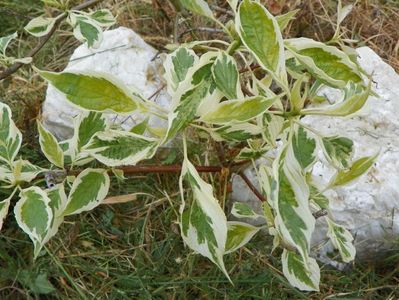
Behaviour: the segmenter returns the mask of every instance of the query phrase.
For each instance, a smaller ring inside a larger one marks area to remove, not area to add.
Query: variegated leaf
[[[233,100],[225,101],[217,105],[215,110],[210,111],[201,116],[201,121],[208,123],[215,124],[225,124],[233,121],[244,122],[254,118],[263,113],[269,108],[270,108],[277,99],[278,98],[272,98],[270,99],[260,96],[253,97],[241,100]]]
[[[92,169],[88,168],[79,174],[74,181],[64,210],[62,216],[77,214],[85,211],[89,211],[101,204],[101,203],[105,198],[108,192],[110,184],[110,180],[106,170],[102,169]]]
[[[216,198],[214,197],[212,186],[204,181],[199,175],[197,171],[186,156],[183,163],[182,171],[179,184],[183,203],[180,208],[180,212],[181,218],[180,223],[182,236],[185,243],[193,250],[208,258],[218,266],[228,278],[229,278],[223,262],[223,256],[225,252],[225,248],[228,230],[226,217]],[[193,199],[191,203],[187,204],[184,197],[183,181],[192,189]]]
[[[92,111],[105,112],[113,112],[123,114],[130,113],[140,108],[143,103],[143,98],[134,91],[130,90],[116,78],[109,75],[95,73],[67,72],[58,73],[36,70],[40,75],[66,96],[67,100],[80,108]]]
[[[22,134],[16,126],[12,119],[12,114],[9,106],[0,102],[0,160],[7,163],[11,163],[15,158],[20,148],[22,140]]]
[[[56,138],[46,129],[43,126],[40,122],[37,122],[38,129],[39,135],[39,142],[42,152],[51,163],[60,168],[64,168],[64,154]]]
[[[305,102],[308,97],[308,87],[309,86],[305,85],[305,90],[302,96],[302,86],[304,82],[307,82],[308,78],[306,74],[298,78],[295,82],[292,88],[291,93],[290,102],[291,106],[291,110],[296,113],[298,113],[303,109]]]
[[[249,123],[233,123],[217,128],[211,130],[210,132],[213,138],[217,141],[237,141],[235,142],[245,141],[258,135],[262,134],[262,128],[256,125]]]
[[[279,26],[277,21],[269,11],[262,5],[259,2],[250,0],[245,0],[240,4],[236,18],[236,23],[237,29],[242,41],[255,57],[263,68],[276,75],[278,79],[284,82],[286,81],[285,61],[283,40]]]
[[[192,89],[186,92],[181,98],[179,103],[172,113],[170,113],[168,117],[168,130],[166,135],[164,139],[164,143],[172,138],[179,132],[185,128],[195,119],[199,105],[207,95],[209,91],[209,87],[211,83],[207,80],[202,80],[199,84]]]
[[[342,226],[335,223],[329,218],[327,218],[328,228],[327,236],[329,237],[331,241],[334,246],[339,252],[343,261],[347,263],[354,260],[356,254],[356,250],[353,244],[353,237],[349,231]]]
[[[233,205],[231,212],[232,215],[237,218],[242,218],[255,219],[264,218],[264,216],[257,214],[248,204],[241,202],[235,202]]]
[[[334,137],[322,137],[322,146],[323,152],[327,160],[335,167],[339,169],[347,169],[350,165],[350,160],[353,154],[353,141],[348,138],[344,137],[332,136]]]
[[[353,114],[360,110],[363,107],[371,93],[371,83],[364,91],[357,94],[352,95],[343,101],[337,103],[333,105],[322,108],[311,108],[302,110],[300,114],[307,115],[322,115],[344,117]]]
[[[261,157],[269,150],[268,148],[254,149],[247,147],[245,147],[240,150],[239,154],[235,157],[235,161],[242,161],[251,160],[255,160]]]
[[[190,68],[197,64],[199,59],[193,50],[184,47],[180,47],[167,56],[164,63],[165,73],[165,78],[168,84],[167,87],[169,95],[174,95],[179,86],[179,84],[185,80],[188,72]]]
[[[195,59],[193,66],[188,69],[184,79],[178,84],[175,92],[172,92],[172,102],[171,106],[174,110],[180,102],[184,94],[188,91],[194,88],[203,81],[208,81],[209,87],[208,93],[201,103],[205,103],[205,110],[210,107],[212,108],[214,102],[218,103],[224,95],[216,88],[216,84],[213,82],[213,78],[211,70],[212,65],[217,56],[219,52],[213,51],[208,51],[202,55],[199,59]]]
[[[105,132],[99,132],[93,137],[88,145],[84,149],[84,151],[99,161],[108,166],[133,165],[142,160],[151,158],[155,153],[159,144],[158,139],[150,138],[124,131],[118,131],[110,130]]]
[[[321,209],[328,209],[329,207],[329,201],[327,197],[322,194],[316,186],[309,184],[310,192],[309,200],[313,202]]]
[[[27,160],[18,159],[18,160],[13,161],[12,166],[12,170],[5,170],[3,180],[10,183],[14,186],[19,184],[22,182],[30,182],[34,179],[41,173],[46,170],[38,166],[34,165]]]
[[[212,11],[204,0],[180,0],[180,3],[187,9],[199,15],[201,15],[207,17],[211,19],[215,19],[214,18]]]
[[[294,9],[296,10],[292,10],[282,15],[279,15],[275,17],[279,25],[281,31],[282,31],[286,28],[290,21],[295,20],[295,17],[296,15],[299,11],[299,9]]]
[[[378,155],[377,153],[376,155],[367,157],[359,158],[361,159],[356,160],[348,170],[344,170],[338,171],[329,184],[329,188],[337,187],[338,186],[345,185],[351,182],[367,172],[374,163]]]
[[[63,151],[68,157],[74,165],[81,165],[94,159],[88,157],[88,153],[81,150],[91,141],[91,139],[96,133],[108,130],[109,126],[106,121],[105,117],[101,113],[90,111],[82,111],[74,120],[74,133],[73,137],[69,140],[63,143],[64,146]]]
[[[287,243],[296,248],[304,260],[307,259],[310,249],[310,241],[315,225],[315,219],[312,214],[309,207],[309,189],[302,169],[295,157],[292,142],[288,142],[288,145],[282,149],[279,157],[275,162],[273,168],[273,181],[272,185],[271,198],[276,215],[275,220],[276,227],[282,237]]]
[[[60,226],[64,220],[63,212],[66,206],[67,202],[67,196],[65,192],[64,183],[61,183],[50,189],[46,191],[48,196],[50,200],[49,205],[53,213],[53,217],[49,228],[43,242],[46,243],[57,233]]]
[[[53,213],[50,204],[50,199],[45,192],[38,187],[34,186],[21,191],[20,196],[20,200],[15,204],[14,211],[15,217],[20,228],[29,235],[34,245],[34,257],[37,257],[45,242],[44,241],[51,224],[53,217]]]
[[[212,70],[213,78],[215,82],[217,87],[228,99],[244,98],[240,86],[239,75],[236,63],[233,57],[224,52],[220,52],[220,53],[214,62],[212,66]]]
[[[114,16],[112,14],[110,10],[106,9],[101,9],[88,14],[89,17],[90,15],[90,19],[95,21],[98,25],[104,27],[108,27],[115,24],[116,20]]]
[[[361,75],[356,64],[352,62],[346,54],[335,47],[326,45],[308,38],[285,39],[285,45],[292,53],[297,60],[308,69],[309,72],[318,79],[330,86],[341,88],[345,87],[348,81],[359,83],[362,81]]]
[[[149,122],[149,118],[147,117],[142,121],[133,126],[129,131],[132,133],[139,134],[137,135],[142,135],[147,131]]]
[[[7,199],[0,201],[0,230],[2,229],[4,221],[6,218],[7,217],[11,201],[16,191],[16,188],[12,193]]]
[[[101,113],[93,112],[83,112],[80,116],[78,123],[77,137],[77,148],[79,152],[84,146],[88,144],[94,135],[99,132],[105,131],[108,128],[105,117]]]
[[[227,1],[234,12],[235,11],[236,11],[238,3],[238,0],[227,0]]]
[[[88,48],[97,48],[101,44],[103,36],[102,30],[98,23],[91,18],[83,14],[75,12],[71,12],[69,15],[68,21],[74,29],[73,33],[76,39],[82,42],[87,42]]]
[[[269,144],[270,144],[274,147],[276,147],[276,141],[281,133],[282,133],[284,126],[284,118],[283,118],[279,116],[269,114],[265,114],[261,117],[265,123],[264,128],[265,126],[265,133],[264,131],[265,138]]]
[[[231,253],[237,250],[242,247],[250,241],[253,237],[262,227],[257,227],[246,223],[234,221],[227,222],[228,230],[227,238],[226,243],[225,250],[225,254]]]
[[[0,37],[0,54],[3,54],[1,55],[6,56],[5,52],[9,44],[13,39],[17,38],[17,32],[13,32],[15,33],[2,37]]]
[[[40,37],[46,35],[51,31],[55,24],[56,18],[49,18],[41,16],[31,20],[24,28],[27,32],[36,37]]]
[[[296,130],[293,136],[292,142],[294,154],[296,159],[299,163],[303,170],[308,170],[312,167],[315,162],[316,158],[315,156],[316,142],[313,138],[309,137],[306,132],[302,126],[296,126]]]
[[[301,290],[306,291],[319,291],[320,274],[320,270],[318,265],[315,259],[309,257],[305,261],[302,256],[291,251],[284,249],[282,255],[282,260],[283,272],[285,276],[288,280],[291,285]]]

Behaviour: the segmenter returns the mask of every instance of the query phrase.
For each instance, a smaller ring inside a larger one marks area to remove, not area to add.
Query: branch
[[[150,166],[142,165],[138,165],[136,166],[126,166],[118,167],[116,168],[121,170],[126,174],[160,173],[180,173],[182,169],[182,165],[154,165]],[[223,167],[217,166],[195,166],[196,170],[201,173],[220,173],[223,169]]]
[[[250,189],[256,196],[261,202],[267,202],[266,196],[265,198],[252,183],[249,179],[243,172],[239,172],[238,174],[244,181]]]
[[[60,24],[67,16],[65,12],[58,16],[58,17],[54,25],[48,34],[43,37],[40,41],[38,45],[29,52],[26,56],[27,57],[31,57],[33,58],[44,46],[52,36],[55,32]],[[3,71],[0,75],[0,81],[6,78],[14,73],[25,64],[18,62],[12,65],[8,68]],[[72,10],[82,10],[90,7],[104,0],[90,0],[86,2],[76,6],[71,9]]]

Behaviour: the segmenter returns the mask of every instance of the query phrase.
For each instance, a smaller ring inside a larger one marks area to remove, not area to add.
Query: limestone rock
[[[125,84],[134,88],[142,93],[145,97],[149,98],[163,86],[163,80],[161,75],[162,65],[162,61],[159,57],[157,51],[149,45],[138,35],[133,30],[122,27],[113,30],[105,31],[103,41],[97,49],[87,48],[86,44],[81,45],[75,50],[65,71],[92,71],[110,74],[115,76]],[[43,111],[42,115],[45,126],[55,134],[59,140],[63,140],[72,136],[72,118],[79,113],[80,110],[68,103],[64,96],[53,87],[49,85],[43,107]],[[120,116],[113,114],[108,114],[108,120],[113,123],[120,125],[124,128],[129,128],[144,118],[137,113],[130,116]],[[164,107],[168,107],[170,102],[170,98],[163,90],[152,100]],[[155,119],[151,122],[156,122]]]

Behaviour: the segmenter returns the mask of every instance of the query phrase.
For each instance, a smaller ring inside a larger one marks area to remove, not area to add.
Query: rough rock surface
[[[375,164],[368,173],[350,185],[336,189],[328,194],[333,214],[337,222],[347,227],[353,234],[359,258],[366,258],[393,248],[398,246],[399,236],[399,75],[374,52],[368,46],[357,49],[360,64],[366,72],[373,75],[373,89],[381,98],[370,97],[366,106],[355,116],[348,118],[323,118],[314,116],[304,118],[303,121],[326,135],[333,135],[337,134],[351,138],[354,142],[355,150],[354,159],[380,153]],[[240,201],[245,200],[259,208],[259,202],[238,176],[233,183],[233,199]],[[333,250],[331,243],[325,243],[326,224],[321,217],[316,224],[317,228],[313,238],[313,245],[321,247],[321,254]],[[334,172],[319,162],[314,166],[313,175],[322,183],[327,183]],[[335,90],[327,89],[322,92],[332,101],[337,101],[337,94]],[[247,174],[256,182],[256,178],[251,170],[247,170]],[[320,162],[323,160],[321,153],[319,153]]]
[[[149,98],[163,86],[161,71],[162,60],[159,57],[156,50],[149,45],[138,35],[130,29],[122,27],[104,32],[104,37],[100,46],[95,49],[90,49],[84,44],[78,47],[74,52],[65,71],[92,71],[110,74],[115,76],[128,86],[132,87],[141,92],[145,97]],[[46,127],[50,130],[61,140],[69,138],[72,134],[72,118],[79,113],[80,110],[68,103],[64,96],[53,87],[50,84],[47,90],[46,99],[43,105],[43,120]],[[108,118],[110,122],[120,124],[125,128],[129,128],[137,122],[142,120],[142,116],[135,114],[128,116],[120,116],[113,114],[109,114]],[[162,91],[152,100],[165,107],[169,106],[170,98],[165,92]]]

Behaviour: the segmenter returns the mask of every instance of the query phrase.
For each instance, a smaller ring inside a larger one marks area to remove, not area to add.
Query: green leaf
[[[262,128],[256,125],[249,123],[232,123],[227,125],[217,128],[211,130],[210,132],[213,138],[217,141],[233,141],[238,142],[247,140],[261,134]]]
[[[250,241],[253,237],[262,227],[257,227],[246,223],[234,221],[227,222],[228,227],[228,231],[225,249],[225,254],[231,253],[242,247]]]
[[[260,115],[273,105],[277,98],[273,98],[269,99],[261,96],[257,96],[253,97],[240,100],[233,100],[225,101],[217,105],[215,110],[210,111],[201,116],[201,121],[208,123],[215,124],[223,124],[228,123],[233,121],[244,122],[254,118],[259,115]]]
[[[84,148],[84,151],[99,161],[108,166],[134,165],[142,160],[151,158],[155,153],[159,144],[157,139],[141,136],[130,132],[109,130],[105,132],[99,132],[92,138],[90,143]]]
[[[92,111],[105,112],[112,112],[124,114],[130,113],[136,110],[142,105],[143,99],[141,96],[130,90],[115,78],[105,74],[85,73],[76,73],[70,72],[56,73],[37,70],[40,75],[66,96],[67,100],[80,108]]]
[[[55,291],[55,289],[54,287],[48,279],[46,274],[42,273],[43,274],[39,274],[34,280],[30,286],[31,291],[37,294],[49,294]]]
[[[79,41],[83,42],[87,42],[88,48],[97,48],[101,43],[103,37],[103,33],[101,28],[99,24],[89,16],[76,12],[77,13],[71,12],[68,17],[68,21],[74,29],[73,34]]]
[[[285,276],[288,280],[291,285],[301,290],[306,291],[319,291],[320,274],[320,270],[318,265],[315,259],[309,257],[305,261],[302,256],[297,254],[294,252],[284,249],[282,255],[282,260],[283,272]]]
[[[22,135],[11,118],[12,116],[9,106],[0,102],[0,162],[2,161],[7,163],[11,163],[15,158],[21,146],[22,139]]]
[[[242,98],[243,96],[240,88],[239,75],[236,63],[233,57],[224,52],[220,52],[220,53],[214,62],[212,66],[212,70],[213,78],[215,82],[218,89],[229,99],[233,99]]]
[[[53,218],[53,214],[50,205],[50,200],[45,192],[38,187],[34,186],[23,190],[20,193],[20,200],[15,204],[14,211],[15,217],[19,226],[24,232],[28,234],[34,245],[34,255],[36,258],[45,242],[44,241],[51,224]]]
[[[309,185],[310,189],[310,193],[309,200],[314,202],[316,205],[320,207],[320,209],[328,209],[329,207],[329,201],[327,197],[322,194],[319,190],[319,189],[312,185]]]
[[[273,169],[273,181],[272,185],[271,198],[276,214],[275,220],[276,228],[286,243],[297,249],[304,259],[308,257],[310,249],[310,241],[315,225],[315,219],[312,214],[309,207],[309,188],[307,184],[301,167],[295,157],[292,142],[280,151],[282,151],[279,158],[274,162]]]
[[[349,166],[349,162],[353,154],[353,141],[345,137],[332,136],[334,137],[322,137],[322,147],[324,154],[326,158],[335,168],[342,169],[347,169]]]
[[[115,24],[116,22],[115,18],[112,14],[110,10],[106,9],[100,9],[89,14],[90,18],[95,21],[98,25],[104,27],[108,27]]]
[[[14,32],[14,33],[7,36],[1,37],[0,38],[0,54],[6,56],[5,52],[9,44],[13,39],[17,38],[17,32]]]
[[[36,37],[41,37],[48,34],[51,31],[55,24],[56,20],[56,18],[48,18],[41,16],[31,20],[24,28],[27,32]]]
[[[227,219],[222,209],[213,194],[212,186],[204,181],[199,175],[195,168],[185,156],[183,163],[182,171],[179,183],[182,200],[180,211],[181,218],[180,223],[182,235],[184,242],[193,250],[208,258],[219,267],[228,278],[229,278],[223,262],[223,256],[225,252],[225,248],[227,237]],[[191,188],[193,195],[193,201],[188,207],[184,197],[183,180]]]
[[[164,63],[165,73],[165,78],[168,84],[168,91],[170,95],[174,95],[179,86],[179,84],[185,80],[188,72],[190,68],[197,64],[199,59],[193,50],[184,47],[180,47],[167,56]]]
[[[313,165],[316,159],[315,154],[316,142],[313,138],[309,138],[306,132],[302,126],[298,126],[296,131],[293,136],[292,144],[296,160],[298,161],[303,170],[307,170]]]
[[[60,168],[64,168],[64,154],[56,138],[46,129],[43,126],[40,122],[37,122],[38,129],[39,135],[39,141],[41,149],[44,154],[49,161],[56,166]]]
[[[285,45],[292,53],[297,60],[304,66],[305,66],[312,75],[326,84],[333,87],[340,88],[344,88],[349,80],[356,83],[361,83],[362,81],[361,75],[356,64],[352,62],[346,54],[335,47],[326,45],[308,38],[285,39]]]
[[[335,223],[331,219],[327,218],[328,228],[327,236],[331,239],[331,241],[334,246],[339,252],[343,261],[348,263],[354,260],[356,254],[356,250],[353,244],[353,237],[349,231],[342,226]]]
[[[367,172],[369,169],[374,163],[378,155],[377,153],[376,155],[367,157],[359,158],[361,159],[356,160],[348,170],[342,170],[337,172],[336,174],[332,179],[329,185],[329,188],[337,187],[338,186],[345,185],[351,182]]]
[[[283,41],[280,29],[277,21],[265,7],[256,1],[249,0],[245,0],[240,4],[236,19],[237,31],[241,37],[242,41],[255,57],[259,63],[263,68],[276,75],[276,77],[285,81],[286,79],[284,48]]]
[[[101,203],[105,198],[108,192],[110,184],[110,180],[106,170],[102,169],[94,169],[88,168],[79,174],[73,183],[67,202],[65,209],[62,214],[64,216],[81,213],[85,211],[89,211],[101,204]]]
[[[211,19],[215,19],[212,12],[207,3],[203,0],[180,0],[180,3],[187,9],[194,13],[207,17]]]

